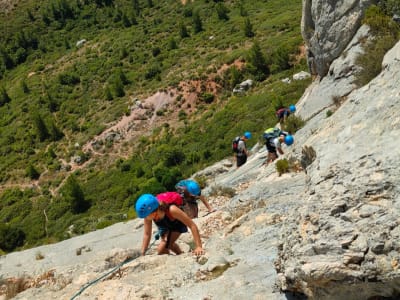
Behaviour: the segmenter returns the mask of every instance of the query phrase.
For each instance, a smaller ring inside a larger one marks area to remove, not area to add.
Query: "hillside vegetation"
[[[25,0],[15,2],[0,12],[0,181],[2,187],[0,191],[0,248],[5,251],[57,241],[106,226],[135,216],[132,207],[137,196],[145,192],[154,193],[172,189],[177,181],[212,163],[231,154],[231,139],[245,130],[254,132],[249,146],[261,140],[261,132],[276,123],[275,107],[297,102],[309,81],[294,81],[288,85],[280,80],[307,68],[301,52],[302,40],[300,33],[301,0],[237,1],[169,1],[79,0],[75,1],[55,0],[38,1]],[[100,145],[99,154],[81,148],[121,118],[130,114],[136,101],[145,99],[158,91],[164,91],[175,98],[173,105],[151,113],[148,118],[155,118],[154,126],[144,126],[135,138],[120,143],[110,140]],[[242,95],[232,95],[232,89],[245,78],[254,80],[253,88]],[[73,168],[71,161],[78,156],[80,168]],[[196,97],[190,101],[187,94],[195,92]]]

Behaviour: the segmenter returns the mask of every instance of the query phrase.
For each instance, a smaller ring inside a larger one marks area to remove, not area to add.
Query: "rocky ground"
[[[266,155],[264,147],[256,145],[247,163],[237,170],[228,159],[198,173],[208,178],[208,187],[203,191],[217,211],[207,216],[201,203],[201,216],[197,221],[207,254],[197,259],[190,254],[191,234],[185,234],[179,241],[185,251],[184,255],[155,255],[154,248],[144,257],[137,256],[142,236],[142,220],[134,220],[55,244],[10,254],[0,258],[0,268],[2,281],[1,292],[4,298],[13,296],[17,299],[290,299],[304,298],[329,300],[350,299],[400,299],[400,189],[400,152],[396,143],[400,137],[400,115],[397,108],[400,104],[400,42],[385,56],[382,73],[367,85],[359,89],[352,88],[352,75],[343,71],[353,69],[354,53],[360,50],[356,40],[341,58],[332,64],[329,75],[313,83],[298,104],[298,115],[308,120],[307,124],[295,134],[295,145],[284,149],[286,158],[297,167],[279,177],[274,164],[263,166]],[[100,281],[95,281],[117,267],[115,271]],[[334,100],[337,96],[343,100],[338,104]],[[129,262],[120,266],[129,257]]]

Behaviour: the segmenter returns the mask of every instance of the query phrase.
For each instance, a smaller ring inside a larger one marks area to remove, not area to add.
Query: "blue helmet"
[[[292,112],[292,113],[296,111],[296,109],[295,105],[290,105],[289,108],[290,112]]]
[[[191,194],[195,196],[200,196],[201,194],[201,189],[199,185],[196,181],[192,180],[181,180],[181,181],[177,183],[175,187],[178,189],[179,187],[183,187],[184,188]]]
[[[250,139],[252,136],[251,132],[247,131],[244,133],[244,136],[247,138],[245,139]]]
[[[293,136],[291,135],[287,135],[286,137],[285,135],[284,142],[285,144],[289,146],[293,144],[294,140]]]
[[[136,202],[135,207],[137,214],[140,218],[145,218],[158,208],[159,204],[157,198],[154,196],[150,194],[143,194],[138,198]]]

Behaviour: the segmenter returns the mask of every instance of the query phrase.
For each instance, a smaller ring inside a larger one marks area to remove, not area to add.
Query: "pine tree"
[[[49,137],[49,133],[45,123],[42,118],[38,113],[35,113],[33,117],[34,124],[36,127],[37,132],[39,139],[41,142],[45,140]]]
[[[132,3],[136,16],[139,16],[140,15],[140,11],[141,11],[140,5],[138,0],[132,0]]]
[[[6,90],[4,89],[6,88],[1,88],[0,91],[0,107],[5,105],[7,103],[11,102],[11,99],[8,94]]]
[[[217,14],[219,19],[221,20],[225,20],[225,21],[229,20],[229,15],[228,17],[229,9],[222,3],[218,3],[216,6]]]
[[[203,29],[203,27],[201,19],[198,11],[195,11],[193,15],[193,23],[194,33],[198,33],[202,31]]]
[[[82,189],[75,177],[76,176],[72,175],[67,179],[67,181],[65,185],[62,190],[62,193],[64,198],[70,206],[73,213],[77,213],[76,214],[85,212],[90,207],[90,203],[89,202],[85,200],[85,197]]]
[[[256,80],[261,81],[265,79],[269,74],[270,73],[269,68],[267,64],[266,59],[263,54],[261,50],[261,46],[256,41],[251,48],[249,52],[248,58],[248,62],[249,62],[253,71],[252,71],[256,78]]]
[[[62,131],[57,127],[54,121],[55,120],[50,120],[48,128],[49,126],[48,132],[49,130],[49,135],[52,141],[57,141],[61,139],[64,135]]]
[[[39,179],[40,175],[40,174],[32,164],[29,164],[26,170],[26,176],[33,180],[35,180]]]
[[[189,34],[187,29],[184,23],[181,22],[179,25],[179,30],[181,38],[184,38],[189,37]]]
[[[244,24],[244,32],[246,37],[252,37],[254,36],[254,32],[253,31],[252,25],[249,18],[246,18]]]
[[[108,85],[105,89],[105,99],[109,101],[113,100],[113,96],[112,94],[109,86]]]
[[[116,97],[123,97],[125,95],[124,86],[120,77],[117,77],[114,84],[114,92]]]

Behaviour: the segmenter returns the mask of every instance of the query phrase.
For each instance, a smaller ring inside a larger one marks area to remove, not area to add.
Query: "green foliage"
[[[5,251],[10,252],[23,245],[25,238],[25,233],[19,228],[15,226],[10,226],[2,224],[0,224],[0,248]]]
[[[29,164],[29,165],[26,170],[26,176],[33,180],[37,180],[40,176],[40,174],[32,164]]]
[[[152,65],[154,66],[150,66],[150,67],[146,72],[144,78],[148,80],[150,80],[154,78],[160,74],[161,73],[161,69],[156,65]]]
[[[0,107],[6,104],[7,103],[11,102],[11,98],[10,97],[5,89],[6,88],[0,88]]]
[[[70,207],[72,212],[76,214],[82,213],[88,210],[90,206],[90,203],[86,200],[83,192],[82,189],[74,175],[71,175],[67,180],[66,184],[62,187],[62,194],[65,202],[69,204]]]
[[[251,70],[250,72],[255,76],[256,80],[261,81],[263,80],[269,75],[270,71],[265,57],[258,42],[255,42],[251,48],[248,53],[248,61],[250,65],[249,69]]]
[[[289,163],[287,159],[280,159],[276,161],[276,169],[280,177],[283,173],[285,173],[289,172]]]
[[[217,2],[216,9],[217,15],[220,20],[224,20],[225,21],[229,20],[229,15],[228,17],[229,9],[223,4],[225,3],[220,2],[218,4]]]
[[[1,192],[0,197],[0,216],[2,221],[20,225],[25,234],[26,247],[71,237],[68,228],[74,224],[72,234],[79,234],[121,220],[117,216],[127,212],[139,195],[145,192],[157,193],[173,188],[174,181],[190,176],[198,170],[231,154],[230,147],[231,138],[247,129],[259,135],[274,122],[273,107],[279,99],[285,106],[290,99],[298,99],[309,81],[281,84],[280,79],[305,68],[305,63],[291,65],[290,69],[274,68],[280,64],[266,59],[278,49],[287,49],[291,57],[302,42],[300,32],[301,0],[239,1],[193,1],[183,6],[180,1],[117,1],[107,0],[83,1],[59,1],[47,0],[36,2],[29,0],[17,6],[6,16],[0,12],[0,47],[0,77],[11,101],[0,107],[0,152],[1,182],[26,181],[26,170],[30,163],[39,170],[46,169],[46,176],[41,177],[39,189],[17,193]],[[211,101],[187,102],[183,95],[172,109],[178,110],[178,118],[182,121],[156,131],[146,132],[132,143],[124,142],[119,150],[132,157],[120,160],[113,147],[107,148],[100,140],[91,163],[75,175],[75,184],[67,183],[62,187],[63,179],[69,176],[72,166],[61,167],[75,155],[87,156],[78,149],[71,149],[76,142],[82,145],[89,143],[108,126],[129,113],[127,100],[153,95],[157,91],[180,87],[182,81],[199,80],[201,85],[212,78],[222,86],[212,102],[210,90],[202,89],[199,95]],[[258,49],[249,49],[243,38],[243,17],[250,18],[253,31],[259,36]],[[255,86],[239,98],[230,94],[235,85],[247,78],[258,80],[269,79]],[[229,20],[221,22],[216,13],[217,2],[229,10]],[[195,31],[194,12],[200,12],[202,29],[197,34],[189,35]],[[83,37],[88,41],[81,47],[74,47]],[[280,73],[270,74],[268,68]],[[116,217],[103,219],[108,214]],[[50,191],[58,191],[55,197]]]
[[[359,56],[356,61],[356,62],[362,69],[356,77],[356,84],[359,86],[363,86],[378,75],[381,71],[381,66],[383,58],[386,52],[393,47],[398,40],[400,29],[398,24],[393,21],[390,17],[384,14],[384,11],[377,6],[373,5],[367,9],[363,22],[364,23],[370,26],[374,37],[373,41],[367,42],[364,45],[364,54]]]
[[[46,125],[42,117],[39,113],[35,112],[32,118],[33,118],[34,125],[35,125],[38,137],[41,142],[47,139],[50,135]]]
[[[190,36],[189,35],[186,25],[182,22],[180,22],[179,25],[179,33],[181,38],[185,38]]]
[[[193,27],[194,33],[198,33],[202,31],[203,31],[203,25],[201,20],[200,15],[198,11],[195,11],[193,15]],[[185,36],[180,35],[183,37]]]
[[[171,50],[178,49],[178,45],[176,41],[173,37],[171,37],[168,42],[168,49]]]
[[[58,78],[60,83],[60,84],[65,85],[74,85],[80,83],[80,78],[77,74],[73,73],[62,73],[64,74],[60,74]]]
[[[253,24],[252,26],[251,22],[249,18],[245,18],[244,23],[244,34],[246,37],[250,37],[250,38],[254,36],[255,35],[253,31]]]
[[[284,123],[283,129],[293,134],[303,127],[305,125],[305,121],[300,117],[292,114],[286,119],[285,125]]]
[[[200,95],[200,99],[204,102],[208,104],[212,103],[214,100],[214,95],[210,93],[203,93]]]
[[[385,14],[391,16],[395,14],[399,15],[400,13],[400,1],[398,0],[382,0],[378,2],[379,7],[382,9]]]

